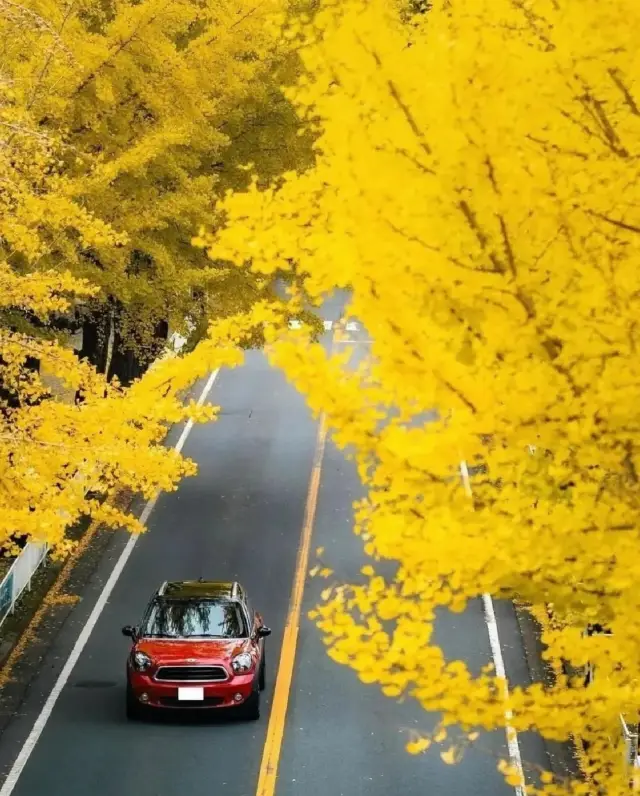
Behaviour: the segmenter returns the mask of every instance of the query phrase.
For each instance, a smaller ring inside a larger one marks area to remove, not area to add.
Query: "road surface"
[[[208,399],[223,408],[217,423],[193,428],[183,451],[200,465],[197,477],[186,480],[177,493],[161,496],[150,517],[148,533],[138,541],[119,579],[16,782],[15,770],[8,780],[17,796],[256,796],[284,630],[291,595],[318,437],[318,423],[310,417],[303,400],[258,352],[250,352],[242,370],[221,372]],[[318,634],[305,614],[315,604],[323,584],[311,579],[305,585],[296,653],[285,721],[271,730],[283,739],[269,763],[277,765],[277,777],[258,796],[422,796],[426,793],[456,796],[511,796],[514,792],[497,772],[495,755],[506,754],[504,732],[484,739],[485,751],[471,751],[457,767],[445,766],[436,753],[411,758],[404,750],[407,728],[432,728],[434,720],[412,704],[398,704],[359,682],[353,671],[336,665],[327,657]],[[127,724],[124,712],[124,673],[129,641],[119,633],[123,624],[136,624],[153,590],[164,580],[200,577],[243,581],[274,634],[267,641],[268,683],[260,722],[248,723],[219,719],[191,722],[175,719]],[[360,494],[355,470],[328,441],[324,452],[313,526],[312,550],[323,545],[340,578],[352,578],[364,563],[360,545],[350,533],[352,501]],[[21,710],[2,737],[2,780],[6,777],[126,541],[123,536],[106,556],[48,657]],[[490,642],[480,604],[461,615],[441,618],[436,633],[449,656],[465,659],[475,671],[491,660]],[[514,616],[509,606],[496,606],[507,670],[514,682],[526,682],[527,674]],[[521,739],[522,756],[544,764],[542,749],[535,739]],[[341,313],[339,300],[326,306],[325,318],[336,321]],[[367,346],[361,331],[350,334],[360,348]]]

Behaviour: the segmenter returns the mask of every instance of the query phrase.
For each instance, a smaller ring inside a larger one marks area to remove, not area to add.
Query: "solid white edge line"
[[[488,594],[482,594],[485,617],[496,675],[505,680],[505,697],[508,697],[508,689],[505,665],[502,653],[497,623],[494,610],[492,597]],[[525,780],[517,732],[508,724],[512,718],[512,713],[508,708],[505,712],[506,723],[505,727],[508,751],[511,762],[516,769],[524,784]],[[526,785],[515,786],[516,796],[526,796]]]
[[[505,698],[508,698],[508,682],[501,647],[497,622],[493,605],[492,597],[488,594],[483,594],[482,598],[486,623],[490,642],[490,646],[496,675],[505,680]],[[505,712],[506,724],[505,729],[509,756],[511,763],[516,769],[523,782],[523,786],[515,786],[516,796],[526,796],[526,788],[521,756],[517,733],[509,724],[513,713],[507,708]],[[460,470],[466,495],[471,498],[472,492],[467,462],[463,459],[460,463]]]
[[[73,670],[79,659],[138,540],[139,536],[131,536],[116,563],[60,674],[0,790],[0,796],[10,796],[16,785],[51,715],[55,705]],[[202,406],[220,371],[218,368],[210,376],[198,399],[197,405]],[[140,521],[145,524],[156,505],[160,492],[149,500],[140,516]],[[193,426],[193,422],[189,419],[174,449],[180,453]]]

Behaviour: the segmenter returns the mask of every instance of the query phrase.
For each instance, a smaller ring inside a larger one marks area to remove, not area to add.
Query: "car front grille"
[[[221,666],[161,666],[154,677],[158,681],[183,682],[219,682],[228,680],[228,672]]]
[[[202,700],[193,701],[187,700],[180,700],[176,697],[162,697],[158,700],[160,705],[164,707],[187,708],[192,708],[215,707],[223,704],[224,700],[222,697],[206,697]]]

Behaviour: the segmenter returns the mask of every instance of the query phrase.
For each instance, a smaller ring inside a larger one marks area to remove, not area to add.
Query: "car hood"
[[[224,640],[220,639],[204,640],[142,639],[136,644],[136,649],[149,655],[156,664],[184,663],[190,659],[194,659],[198,663],[210,663],[229,662],[234,656],[248,649],[248,640]]]

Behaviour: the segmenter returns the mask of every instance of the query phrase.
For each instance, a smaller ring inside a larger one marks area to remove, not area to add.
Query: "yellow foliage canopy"
[[[106,382],[104,377],[56,342],[39,340],[6,330],[0,333],[1,374],[3,394],[0,424],[0,543],[4,543],[15,534],[26,534],[33,541],[47,541],[63,554],[69,545],[64,535],[68,525],[87,513],[113,527],[123,526],[137,532],[143,529],[137,519],[110,506],[85,499],[88,488],[111,494],[117,488],[128,488],[149,498],[159,489],[173,491],[182,477],[195,473],[195,464],[161,445],[169,424],[191,419],[199,423],[215,417],[215,408],[184,402],[185,391],[197,380],[221,365],[235,366],[241,359],[233,318],[210,330],[211,338],[185,357],[162,360],[127,391]],[[54,273],[40,276],[36,286],[32,277],[17,277],[0,274],[0,308],[8,301],[13,305],[32,306],[44,313],[47,308],[65,308],[63,291],[83,294],[87,286]],[[51,397],[37,372],[24,371],[27,356],[40,360],[41,366],[74,391],[81,390],[84,402],[74,405]],[[14,399],[7,403],[7,393]]]
[[[108,493],[125,486],[148,497],[160,489],[174,489],[182,476],[192,474],[196,465],[161,445],[169,423],[212,418],[214,409],[183,404],[185,390],[218,366],[238,364],[242,337],[235,315],[261,297],[265,282],[222,265],[214,266],[191,246],[191,236],[210,209],[218,178],[214,166],[229,140],[222,130],[225,121],[237,122],[238,109],[271,65],[275,35],[264,21],[280,1],[218,0],[155,0],[61,4],[55,0],[0,2],[0,326],[0,547],[16,533],[66,549],[65,528],[86,511],[112,525],[141,530],[138,521],[113,508],[84,500],[89,487]],[[220,322],[212,326],[210,338],[187,356],[161,361],[129,390],[123,390],[59,343],[52,316],[70,317],[81,303],[104,301],[109,295],[137,310],[137,325],[177,315],[180,321],[194,306],[194,291],[218,286],[227,278],[228,290],[214,289]],[[51,396],[34,363],[84,400],[72,405]]]
[[[297,40],[308,74],[290,93],[300,113],[319,133],[316,169],[263,192],[255,186],[224,201],[229,225],[209,240],[210,253],[267,274],[295,263],[310,294],[318,298],[337,286],[353,290],[349,312],[361,320],[373,338],[368,366],[354,373],[345,362],[289,337],[276,339],[270,355],[308,396],[313,409],[326,411],[339,444],[354,446],[369,496],[357,507],[357,529],[371,558],[399,561],[397,578],[388,583],[373,575],[365,584],[337,591],[318,612],[335,658],[354,667],[364,681],[411,693],[427,709],[444,710],[444,719],[469,728],[503,726],[505,705],[491,675],[473,678],[463,664],[448,664],[430,641],[434,607],[444,605],[461,611],[467,599],[486,593],[553,605],[574,624],[546,638],[554,656],[597,665],[598,678],[587,690],[560,679],[553,688],[514,689],[509,704],[516,730],[534,729],[559,740],[576,731],[592,742],[599,763],[592,772],[608,794],[627,787],[611,738],[618,733],[618,714],[640,705],[640,567],[638,521],[640,338],[640,69],[637,42],[640,6],[635,0],[539,0],[533,4],[509,0],[435,1],[429,13],[409,19],[385,0],[325,2],[309,24],[293,24],[288,36]],[[458,468],[461,460],[486,463],[488,475],[474,479],[471,501],[459,483]],[[586,638],[579,631],[596,620],[612,628],[612,638]],[[393,633],[369,625],[378,618],[396,617]],[[425,414],[436,408],[441,419],[425,422]]]
[[[208,317],[234,313],[251,305],[257,289],[251,275],[210,261],[190,245],[191,236],[210,214],[222,171],[238,172],[227,156],[240,127],[245,137],[255,121],[244,107],[264,95],[271,70],[281,56],[275,52],[275,28],[266,24],[272,12],[284,5],[284,0],[267,0],[258,4],[249,0],[127,0],[115,3],[93,0],[67,5],[56,0],[26,0],[0,5],[0,136],[10,142],[10,169],[0,166],[0,257],[9,257],[12,267],[23,272],[44,269],[68,270],[102,289],[88,306],[99,312],[106,303],[126,344],[144,354],[159,320],[179,326],[188,315],[205,325]],[[230,173],[225,184],[237,184]]]

